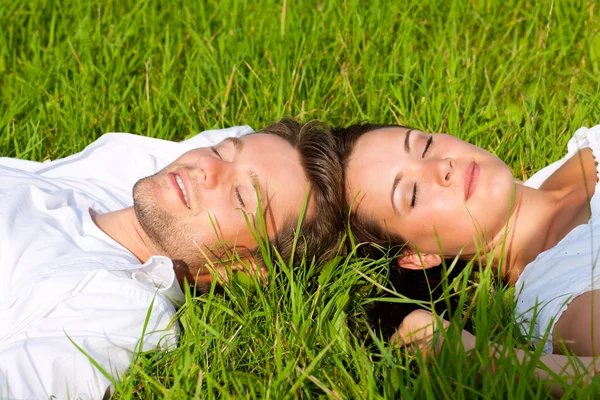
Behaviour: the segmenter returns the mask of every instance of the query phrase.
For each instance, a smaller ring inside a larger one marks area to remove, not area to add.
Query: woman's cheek
[[[440,220],[445,220],[450,217],[454,216],[464,210],[464,206],[458,206],[450,199],[437,196],[430,204],[426,212],[429,218]]]

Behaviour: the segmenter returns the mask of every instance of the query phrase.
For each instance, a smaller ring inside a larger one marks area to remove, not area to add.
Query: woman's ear
[[[419,253],[418,254],[411,249],[404,254],[399,257],[396,262],[399,267],[414,270],[419,270],[432,268],[440,265],[442,261],[441,256],[437,254]]]

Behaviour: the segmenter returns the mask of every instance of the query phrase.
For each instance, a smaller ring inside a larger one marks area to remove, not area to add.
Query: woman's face
[[[474,238],[490,240],[504,228],[509,215],[513,194],[514,180],[510,169],[499,159],[487,151],[449,135],[424,133],[420,131],[393,127],[368,132],[359,138],[347,163],[346,180],[346,190],[350,200],[355,199],[353,205],[354,212],[372,217],[390,232],[406,239],[410,245],[423,253],[439,253],[439,240],[446,256],[454,256],[463,249],[463,254],[474,254],[476,250]]]

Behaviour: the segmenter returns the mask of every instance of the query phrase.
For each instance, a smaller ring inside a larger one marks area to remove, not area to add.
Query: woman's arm
[[[548,354],[540,357],[539,361],[543,366],[535,369],[534,376],[537,380],[541,380],[554,396],[558,397],[563,394],[563,387],[553,379],[555,374],[567,380],[583,377],[584,382],[589,382],[600,367],[600,359],[593,357],[571,357],[555,354]],[[402,346],[417,346],[425,356],[432,351],[431,347],[433,334],[437,326],[438,321],[430,312],[423,310],[416,310],[407,316],[396,333],[390,340]],[[529,354],[521,349],[508,349],[504,346],[495,344],[490,346],[490,352],[493,357],[498,358],[509,350],[514,352],[519,363],[523,364],[529,361]],[[476,341],[475,337],[464,329],[461,336],[465,351],[474,350]],[[441,334],[435,344],[434,352],[440,351],[443,335]],[[443,328],[449,327],[448,321],[442,321]]]

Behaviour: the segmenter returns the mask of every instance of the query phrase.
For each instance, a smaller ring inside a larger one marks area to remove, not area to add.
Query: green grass
[[[363,120],[410,125],[424,130],[449,132],[493,152],[507,162],[521,180],[564,154],[566,143],[576,127],[600,123],[600,2],[587,0],[533,1],[518,0],[358,1],[245,1],[241,0],[157,1],[1,0],[0,5],[0,156],[39,160],[62,157],[80,150],[107,131],[123,131],[178,141],[205,129],[247,124],[257,129],[284,116],[346,124]],[[512,321],[504,290],[491,282],[489,273],[480,274],[469,291],[458,291],[483,346],[472,358],[456,348],[452,332],[441,355],[428,364],[416,357],[417,374],[409,360],[383,342],[364,343],[369,336],[364,313],[385,277],[384,262],[360,261],[350,257],[322,266],[308,266],[292,270],[282,265],[272,274],[268,288],[250,290],[234,283],[225,297],[211,293],[189,300],[179,315],[184,331],[178,351],[166,354],[149,354],[139,360],[119,387],[117,398],[231,398],[260,397],[276,399],[289,397],[376,398],[548,398],[548,393],[531,378],[534,362],[518,367],[511,358],[495,362],[505,373],[479,376],[476,369],[490,365],[484,343],[491,340],[527,348]],[[600,389],[600,380],[588,389],[578,384],[567,388],[569,397],[587,398]]]

